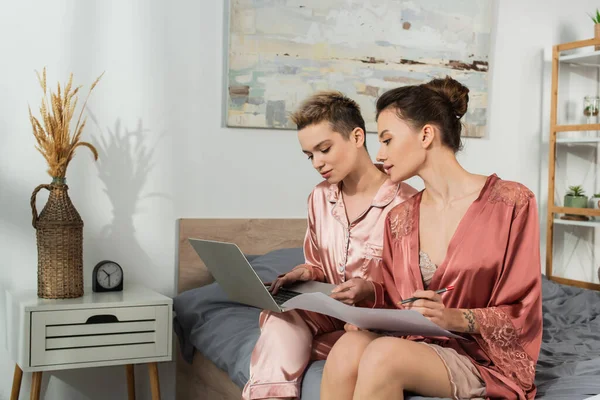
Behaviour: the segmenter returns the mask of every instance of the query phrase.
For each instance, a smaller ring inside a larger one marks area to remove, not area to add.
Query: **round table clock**
[[[123,290],[123,271],[119,264],[113,261],[105,260],[98,263],[93,270],[92,279],[92,290],[95,292],[114,292]]]

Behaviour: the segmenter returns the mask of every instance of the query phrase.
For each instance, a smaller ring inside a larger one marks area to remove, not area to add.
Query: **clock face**
[[[106,289],[110,289],[114,288],[119,285],[123,278],[122,270],[116,263],[109,262],[102,265],[98,268],[97,275],[97,282],[102,288]]]

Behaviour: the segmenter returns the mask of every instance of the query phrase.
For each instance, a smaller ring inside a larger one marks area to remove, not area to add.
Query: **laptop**
[[[286,301],[303,293],[310,293],[319,292],[330,295],[335,285],[316,281],[298,282],[286,288],[280,288],[276,294],[272,295],[250,264],[239,247],[233,243],[215,241],[193,238],[188,238],[189,242],[200,257],[214,278],[219,284],[231,300],[244,304],[271,311],[278,312],[287,311],[283,305]]]

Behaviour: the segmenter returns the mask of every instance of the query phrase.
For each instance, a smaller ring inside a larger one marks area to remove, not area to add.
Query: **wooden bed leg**
[[[128,388],[128,400],[135,400],[135,384],[134,365],[129,363],[126,367],[127,380]]]
[[[159,378],[157,365],[156,361],[148,364],[149,369],[151,389],[152,395],[152,400],[160,400],[160,391]]]
[[[15,364],[14,374],[13,379],[11,395],[10,399],[13,400],[18,400],[19,397],[22,378],[23,373],[18,364]]]
[[[30,399],[33,400],[39,400],[42,380],[42,372],[40,371],[38,372],[33,372],[32,377],[31,388]]]

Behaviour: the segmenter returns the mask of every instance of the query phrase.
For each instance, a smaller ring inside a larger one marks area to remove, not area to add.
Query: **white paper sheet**
[[[306,293],[297,296],[283,303],[282,307],[287,310],[300,309],[324,314],[352,324],[362,329],[393,332],[398,335],[439,336],[457,338],[461,337],[441,328],[416,311],[410,310],[373,309],[349,306],[322,293]]]

